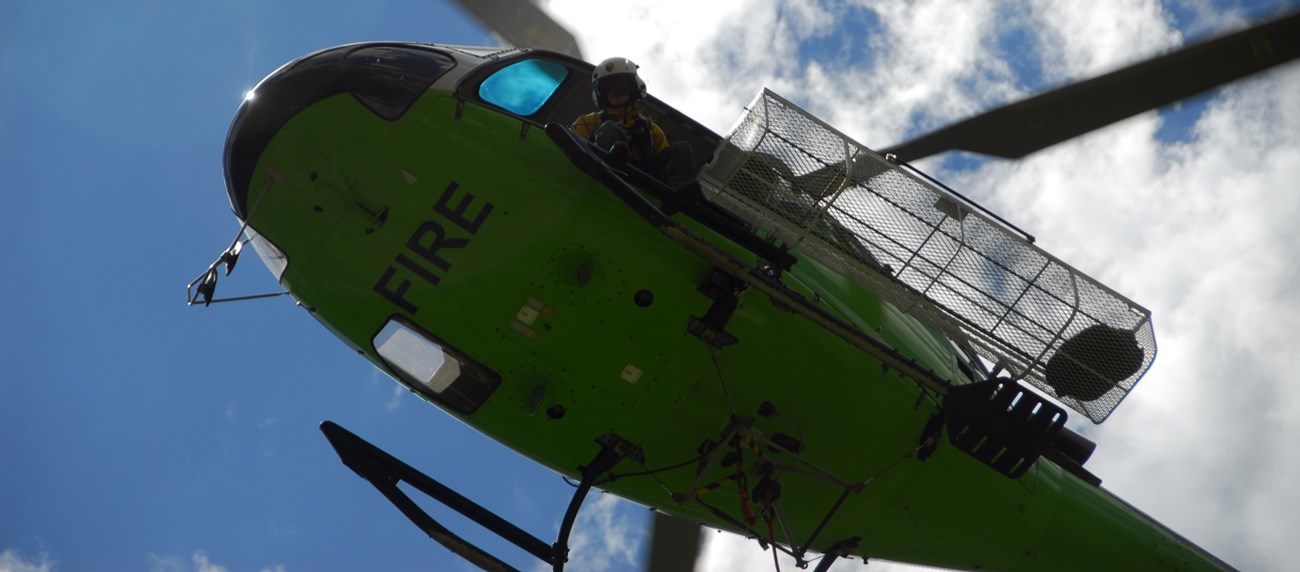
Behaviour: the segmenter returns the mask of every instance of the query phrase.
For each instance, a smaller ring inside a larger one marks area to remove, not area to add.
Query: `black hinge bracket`
[[[714,268],[708,280],[696,290],[714,301],[702,317],[691,316],[688,321],[687,331],[713,348],[718,349],[737,343],[737,338],[725,331],[726,326],[738,308],[740,295],[744,292],[745,286],[741,281],[717,268]]]

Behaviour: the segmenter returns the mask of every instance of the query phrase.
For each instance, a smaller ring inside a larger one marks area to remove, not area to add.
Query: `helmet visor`
[[[597,89],[601,94],[606,95],[622,93],[629,95],[637,95],[639,90],[637,88],[635,76],[631,74],[618,74],[602,77],[597,82]]]

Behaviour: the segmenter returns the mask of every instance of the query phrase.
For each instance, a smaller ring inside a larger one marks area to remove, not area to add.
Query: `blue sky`
[[[10,0],[0,3],[0,207],[7,247],[0,251],[0,570],[261,570],[470,569],[407,523],[380,495],[340,464],[316,426],[332,419],[549,540],[572,490],[562,481],[395,387],[286,298],[188,308],[183,286],[220,253],[238,229],[224,194],[221,157],[226,130],[244,91],[281,64],[315,49],[367,39],[490,45],[493,38],[445,2],[117,2]],[[1243,452],[1272,437],[1293,444],[1300,397],[1280,381],[1298,365],[1278,340],[1295,333],[1294,275],[1285,271],[1300,241],[1291,229],[1300,201],[1267,190],[1294,186],[1295,123],[1249,138],[1228,128],[1296,116],[1271,93],[1297,85],[1294,70],[1272,84],[1264,81],[1199,104],[1164,124],[1150,116],[1022,163],[955,162],[948,183],[991,204],[1058,254],[1154,309],[1162,356],[1131,402],[1099,431],[1101,475],[1129,500],[1210,548],[1267,567],[1283,557],[1266,546],[1271,530],[1295,530],[1297,521],[1269,505],[1300,501],[1289,460]],[[549,2],[558,20],[577,28],[589,60],[622,53],[642,63],[651,90],[722,132],[764,84],[806,105],[870,146],[883,147],[913,130],[912,119],[941,124],[1059,81],[1093,73],[1276,9],[1279,3],[1103,1],[1094,10],[1116,12],[1117,39],[1057,53],[1048,38],[1063,17],[1018,3],[973,2],[958,9],[882,2],[867,11],[847,2],[788,2],[780,11],[756,0],[746,9],[696,4],[687,20],[682,5],[616,4],[611,17],[580,1]],[[591,549],[610,570],[636,558],[644,509],[592,498],[594,520],[579,524],[620,542]],[[277,286],[251,251],[218,290],[224,296],[276,291]],[[1258,381],[1251,402],[1179,380],[1237,375]],[[987,59],[962,61],[958,49],[922,50],[931,40],[957,47],[967,34],[988,48]],[[1212,433],[1231,454],[1204,460],[1184,442]],[[1002,27],[975,8],[1027,19]],[[1097,204],[1123,204],[1125,215],[1090,213]],[[1260,494],[1216,495],[1229,481]],[[506,548],[507,561],[531,569],[530,558]],[[1206,499],[1198,511],[1183,506],[1193,493]],[[1158,33],[1129,28],[1150,19]],[[1236,249],[1218,258],[1211,250],[1225,244]],[[1251,476],[1228,466],[1262,466]],[[1152,425],[1184,432],[1168,438]],[[1275,407],[1256,416],[1261,399]]]
[[[30,562],[52,561],[58,570],[198,570],[203,563],[239,570],[455,569],[462,566],[410,525],[371,488],[341,465],[316,426],[332,418],[404,456],[477,499],[490,499],[540,536],[549,536],[569,489],[562,482],[414,398],[393,392],[394,384],[352,353],[287,299],[188,308],[183,287],[225,247],[238,229],[226,201],[220,161],[226,130],[243,92],[281,64],[303,53],[346,42],[388,38],[488,45],[490,38],[449,6],[434,2],[282,2],[52,2],[19,0],[0,4],[0,172],[5,174],[0,203],[6,236],[15,246],[0,254],[0,513],[0,551],[13,550]],[[271,292],[277,287],[251,249],[232,277],[221,281],[221,295]]]

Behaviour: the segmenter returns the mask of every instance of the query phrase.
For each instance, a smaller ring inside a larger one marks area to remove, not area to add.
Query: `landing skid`
[[[333,422],[325,421],[319,426],[344,464],[370,483],[412,522],[432,539],[480,568],[493,572],[519,572],[515,568],[475,545],[459,537],[429,515],[398,487],[398,482],[403,482],[447,506],[550,565],[554,572],[562,572],[568,559],[568,539],[581,505],[596,480],[607,473],[625,457],[635,458],[640,455],[640,450],[611,434],[597,440],[602,447],[590,464],[579,468],[583,476],[566,511],[555,543],[549,544],[424,474]]]

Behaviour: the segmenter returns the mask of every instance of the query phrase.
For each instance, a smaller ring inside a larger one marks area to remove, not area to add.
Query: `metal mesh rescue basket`
[[[923,180],[854,141],[774,93],[765,90],[756,97],[700,175],[706,196],[777,240],[841,274],[882,299],[975,349],[980,355],[1097,422],[1104,421],[1153,363],[1156,347],[1149,312],[1030,243],[1021,235],[963,198]]]

